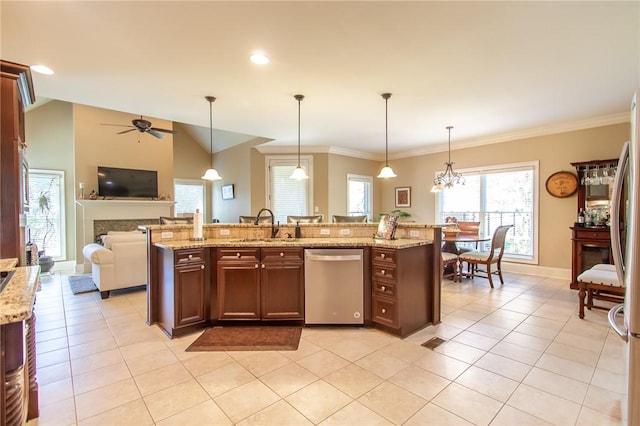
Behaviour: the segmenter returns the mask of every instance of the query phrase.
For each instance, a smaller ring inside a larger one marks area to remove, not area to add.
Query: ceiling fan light
[[[211,169],[206,170],[205,174],[201,177],[201,179],[210,181],[221,180],[222,178],[219,174],[216,169],[212,168],[209,168]]]
[[[306,173],[302,167],[298,165],[294,170],[290,177],[292,179],[300,180],[307,179],[308,179],[308,177]]]
[[[377,177],[380,178],[392,178],[397,176],[393,171],[391,167],[387,165],[388,166],[383,167]]]

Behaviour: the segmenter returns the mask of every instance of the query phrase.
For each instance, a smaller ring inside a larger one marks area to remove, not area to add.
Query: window
[[[183,213],[194,213],[196,209],[200,209],[203,214],[203,210],[205,203],[204,199],[205,195],[205,183],[200,180],[174,179],[174,184],[175,204],[174,211],[176,216]]]
[[[505,247],[505,257],[528,263],[537,263],[537,226],[538,208],[537,203],[538,185],[538,162],[499,165],[483,169],[456,170],[463,174],[467,183],[438,193],[436,218],[443,224],[447,216],[454,216],[460,221],[481,221],[481,233],[489,238],[498,226],[513,224],[514,228],[509,231]],[[488,249],[491,245],[489,240],[484,248]]]
[[[278,156],[266,156],[268,178],[266,180],[268,185],[266,190],[267,196],[267,205],[273,212],[275,221],[286,223],[286,219],[288,215],[294,215],[299,216],[310,215],[312,211],[312,181],[313,177],[312,170],[312,156],[302,156],[300,162],[310,179],[298,180],[289,178],[297,165],[297,157],[291,156],[280,157]]]
[[[373,180],[371,176],[367,176],[352,174],[347,174],[347,215],[366,215],[370,223],[373,219],[372,214],[372,186]]]
[[[65,260],[66,256],[64,216],[64,171],[30,169],[28,173],[29,191],[29,210],[27,214],[27,236],[31,242],[36,244],[39,251],[44,251],[44,255],[50,256],[57,260]]]

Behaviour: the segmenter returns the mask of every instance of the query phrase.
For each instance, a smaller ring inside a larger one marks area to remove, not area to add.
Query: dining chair
[[[239,216],[239,223],[244,224],[251,224],[255,223],[256,217],[257,216]],[[268,216],[261,216],[258,223],[261,224],[270,224],[271,222],[271,217],[267,215]]]
[[[320,214],[319,215],[301,216],[287,216],[287,222],[288,224],[305,223],[321,223],[323,220],[323,216],[324,215]]]
[[[455,283],[458,279],[458,268],[459,258],[457,254],[448,252],[441,252],[441,259],[440,263],[441,275],[441,283],[443,278],[451,278]]]
[[[492,278],[492,274],[498,274],[501,284],[504,284],[501,268],[501,260],[503,256],[507,231],[514,225],[505,225],[497,227],[494,232],[490,250],[487,252],[473,251],[459,254],[459,265],[460,277],[463,276],[473,278],[477,276],[484,278],[488,278],[491,288],[494,287]],[[468,263],[467,272],[463,272],[463,261]],[[485,270],[478,268],[479,265],[484,265]],[[492,272],[492,265],[496,265],[496,270]]]
[[[332,222],[335,223],[361,223],[359,222],[366,223],[367,221],[367,216],[365,215],[350,216],[338,215],[333,215],[332,218]]]

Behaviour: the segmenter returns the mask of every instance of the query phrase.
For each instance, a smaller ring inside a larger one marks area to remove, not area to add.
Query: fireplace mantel
[[[117,199],[119,200],[76,200],[76,227],[77,231],[76,264],[84,264],[84,259],[82,253],[83,247],[88,244],[94,242],[94,221],[99,220],[118,220],[159,218],[161,216],[172,216],[173,207],[176,201],[163,201],[141,200],[138,199],[128,200]]]

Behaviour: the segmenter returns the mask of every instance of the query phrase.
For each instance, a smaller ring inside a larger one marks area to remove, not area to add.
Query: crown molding
[[[560,123],[541,127],[506,133],[479,138],[456,142],[452,144],[452,149],[462,149],[498,143],[523,141],[530,138],[581,130],[592,128],[625,123],[630,121],[629,113],[619,113],[610,115],[597,117],[569,122]],[[389,155],[389,159],[398,159],[431,154],[447,151],[449,145],[445,144],[439,144],[422,147],[418,149],[394,153]]]

